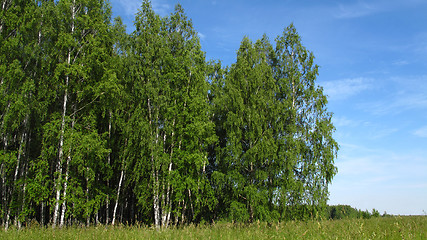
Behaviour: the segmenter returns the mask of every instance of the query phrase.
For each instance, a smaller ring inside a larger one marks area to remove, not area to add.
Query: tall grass
[[[71,227],[60,229],[56,229],[36,227],[29,227],[18,230],[14,229],[9,229],[6,233],[4,230],[0,231],[0,239],[100,239],[104,240],[111,239],[182,239],[186,240],[193,239],[217,239],[221,240],[230,239],[427,239],[427,216],[398,216],[396,217],[391,217],[364,219],[354,219],[311,221],[291,221],[287,222],[270,224],[257,222],[249,225],[243,224],[223,223],[219,223],[212,225],[189,226],[159,230],[144,226],[123,226]]]

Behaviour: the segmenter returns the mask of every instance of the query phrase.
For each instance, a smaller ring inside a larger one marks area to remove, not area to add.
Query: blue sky
[[[303,43],[316,57],[315,61],[320,67],[318,83],[329,97],[328,110],[334,113],[333,121],[336,128],[335,137],[341,146],[336,162],[339,171],[330,187],[330,204],[347,204],[360,209],[370,211],[374,208],[382,212],[405,215],[412,214],[426,214],[427,210],[427,0],[353,0],[345,1],[285,0],[281,1],[265,0],[152,0],[154,11],[163,16],[171,13],[178,2],[182,5],[200,36],[202,47],[208,59],[220,60],[226,65],[233,63],[242,38],[247,35],[254,41],[260,38],[265,32],[272,42],[292,21],[302,38]],[[141,0],[111,0],[114,16],[121,16],[127,26],[129,32],[133,31],[134,15],[141,4]]]

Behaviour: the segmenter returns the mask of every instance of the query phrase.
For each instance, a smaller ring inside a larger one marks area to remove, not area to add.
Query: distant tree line
[[[197,33],[179,4],[169,16],[161,17],[153,11],[150,2],[144,0],[135,18],[135,31],[128,35],[119,17],[112,21],[110,3],[104,0],[1,0],[0,20],[0,222],[6,229],[12,224],[18,227],[36,219],[41,225],[61,226],[75,224],[90,224],[144,223],[158,227],[221,219],[244,222],[313,218],[325,216],[329,185],[337,171],[334,165],[338,146],[332,135],[334,128],[322,88],[316,85],[318,66],[314,64],[314,55],[303,46],[294,26],[288,26],[272,45],[266,36],[254,42],[245,37],[237,52],[237,61],[225,69],[219,62],[206,62]]]
[[[372,217],[381,217],[379,216],[385,217],[392,216],[384,212],[381,216],[378,210],[374,209],[370,212],[367,210],[363,211],[352,207],[348,205],[334,205],[332,206],[327,206],[327,213],[328,211],[327,218],[335,220],[340,219],[350,219],[359,218],[368,219]]]

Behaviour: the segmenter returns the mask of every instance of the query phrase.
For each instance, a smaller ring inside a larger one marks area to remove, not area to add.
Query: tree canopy
[[[304,47],[295,27],[291,24],[271,43],[266,35],[254,42],[245,36],[237,52],[237,61],[230,66],[223,67],[220,62],[207,61],[196,30],[180,5],[169,16],[161,17],[153,11],[150,1],[144,0],[135,17],[135,31],[128,34],[120,18],[112,19],[110,3],[106,0],[57,0],[16,1],[2,0],[0,22],[0,222],[6,229],[12,224],[18,227],[33,220],[56,228],[77,223],[91,224],[142,223],[162,227],[173,225],[224,220],[243,222],[315,218],[327,215],[328,187],[337,171],[334,162],[338,149],[333,133],[332,113],[327,111],[327,98],[316,82],[318,67],[314,62],[314,55]]]

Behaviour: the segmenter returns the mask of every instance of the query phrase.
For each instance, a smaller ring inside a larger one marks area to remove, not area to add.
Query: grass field
[[[261,223],[254,223],[249,225],[226,223],[219,223],[214,225],[194,226],[191,225],[179,228],[172,228],[158,231],[149,227],[135,226],[129,227],[125,226],[107,227],[103,226],[93,227],[72,227],[61,229],[42,228],[38,227],[24,228],[20,230],[10,229],[6,232],[3,230],[0,231],[0,239],[115,239],[218,239],[222,240],[229,239],[427,239],[427,216],[398,216],[381,218],[332,220],[298,222],[294,221],[288,222],[271,224]]]

